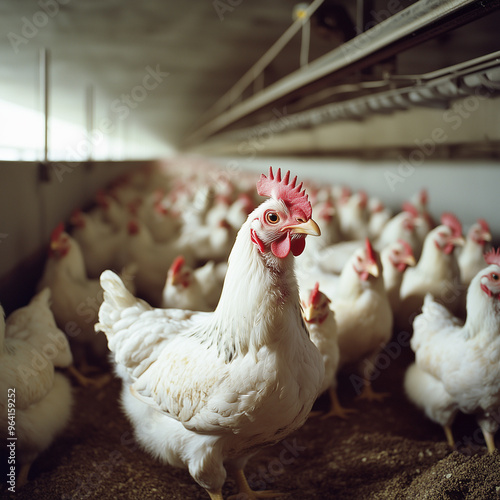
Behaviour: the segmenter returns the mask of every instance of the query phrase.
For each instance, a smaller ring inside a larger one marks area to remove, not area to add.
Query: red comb
[[[257,183],[257,191],[259,195],[271,197],[275,199],[284,201],[287,206],[297,211],[302,212],[300,215],[305,216],[306,220],[310,220],[312,213],[312,208],[305,191],[301,191],[303,182],[296,186],[297,176],[291,182],[289,181],[290,171],[287,172],[282,180],[281,175],[281,171],[279,168],[275,177],[272,171],[272,167],[269,168],[269,178],[262,174],[260,179]]]
[[[423,206],[426,206],[428,202],[428,194],[426,189],[422,189],[419,194],[420,202]]]
[[[184,265],[185,264],[185,260],[183,256],[178,256],[173,262],[170,268],[171,271],[174,276],[178,274]]]
[[[309,304],[311,304],[316,305],[318,302],[320,297],[319,286],[319,282],[316,282],[313,289],[311,291],[309,299]]]
[[[441,217],[441,223],[449,227],[452,231],[453,236],[461,236],[462,234],[462,227],[460,222],[456,217],[456,216],[450,213],[443,213]]]
[[[360,191],[358,192],[359,200],[359,207],[361,208],[365,208],[368,202],[368,196],[366,192],[364,191]]]
[[[410,214],[414,217],[418,217],[419,215],[419,213],[417,209],[414,205],[409,202],[404,202],[402,206],[402,210]]]
[[[352,193],[350,189],[351,188],[345,187],[347,186],[342,186],[341,191],[341,198],[344,202],[345,201],[350,198]]]
[[[408,255],[413,255],[413,251],[411,245],[406,241],[402,239],[397,239],[398,243],[402,245],[405,251]]]
[[[486,220],[482,219],[478,219],[477,222],[481,227],[483,231],[490,233],[490,228]]]
[[[168,209],[164,206],[161,200],[154,204],[154,210],[157,214],[162,215],[166,215],[169,213]]]
[[[499,266],[500,266],[500,249],[499,247],[496,251],[492,249],[488,252],[484,254],[484,258],[487,264],[492,265],[490,264],[495,264]]]
[[[64,230],[64,225],[62,222],[52,231],[50,241],[53,242],[59,240],[60,237]]]
[[[376,263],[376,258],[374,250],[369,239],[367,238],[366,237],[365,244],[366,250],[368,258],[373,262]]]

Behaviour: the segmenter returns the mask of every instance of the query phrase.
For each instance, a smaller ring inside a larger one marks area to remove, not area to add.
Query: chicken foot
[[[326,419],[330,417],[338,417],[343,419],[347,419],[349,413],[355,413],[358,411],[354,409],[345,408],[341,405],[337,395],[336,389],[330,387],[329,391],[330,403],[330,410],[325,414],[321,416],[321,419]]]
[[[242,498],[246,500],[255,500],[263,498],[272,498],[279,497],[284,495],[283,493],[271,490],[259,491],[255,491],[251,489],[249,485],[242,469],[237,469],[235,472],[235,477],[239,493],[237,495],[233,495],[228,499],[232,499],[236,500]]]
[[[349,413],[355,413],[358,411],[354,409],[344,408],[341,404],[337,395],[336,389],[330,388],[328,392],[330,399],[330,409],[325,413],[318,411],[311,412],[309,415],[310,418],[319,417],[322,419],[326,419],[332,417],[338,417],[343,419],[347,419]]]
[[[74,377],[79,384],[84,387],[89,387],[91,386],[99,389],[105,386],[112,378],[112,374],[104,374],[96,378],[91,378],[87,377],[80,372],[74,365],[70,365],[67,370],[72,377]]]
[[[371,382],[373,378],[374,369],[376,365],[375,363],[379,355],[379,351],[376,351],[362,361],[359,366],[363,375],[363,388],[361,392],[356,399],[360,400],[375,401],[382,401],[386,398],[390,396],[390,393],[378,393],[374,391],[372,387]]]
[[[356,399],[360,400],[364,399],[370,401],[382,401],[386,398],[390,396],[390,393],[379,393],[374,391],[371,385],[370,381],[365,379],[363,388],[362,392],[358,395]]]

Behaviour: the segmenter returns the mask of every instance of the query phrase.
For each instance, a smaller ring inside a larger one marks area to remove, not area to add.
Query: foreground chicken
[[[451,426],[457,411],[476,415],[490,454],[495,450],[494,435],[499,426],[500,392],[500,250],[486,255],[487,267],[478,273],[471,282],[467,295],[467,318],[464,324],[430,296],[426,296],[422,313],[414,320],[414,332],[411,345],[416,355],[416,362],[408,368],[405,379],[405,388],[410,400],[423,409],[428,417],[443,426],[450,445],[454,446]]]
[[[295,179],[290,182],[289,172],[282,179],[280,169],[276,175],[270,170],[269,177],[262,175],[257,185],[258,194],[271,197],[254,210],[240,230],[232,251],[220,301],[214,313],[193,312],[175,309],[154,309],[145,302],[132,296],[113,272],[105,271],[100,279],[105,292],[96,329],[105,332],[115,361],[117,374],[123,379],[122,403],[134,426],[137,438],[144,448],[167,464],[187,468],[196,482],[206,490],[212,499],[222,499],[221,490],[226,478],[226,470],[234,472],[241,492],[252,498],[258,497],[249,487],[243,472],[246,463],[261,447],[278,442],[304,423],[323,383],[324,371],[321,355],[311,341],[301,316],[297,284],[293,271],[294,257],[304,251],[306,234],[319,235],[319,228],[311,218],[311,205]]]
[[[73,400],[70,383],[65,376],[55,371],[55,367],[68,368],[72,362],[72,355],[66,338],[63,332],[57,328],[49,305],[50,289],[44,289],[35,296],[28,305],[13,312],[5,323],[3,310],[0,305],[0,400],[1,418],[0,435],[2,439],[15,438],[16,462],[21,465],[17,480],[18,489],[26,483],[31,465],[41,452],[48,448],[57,435],[64,429],[70,417]],[[8,406],[15,409],[15,414],[7,410]],[[14,421],[8,420],[7,415],[14,415]]]

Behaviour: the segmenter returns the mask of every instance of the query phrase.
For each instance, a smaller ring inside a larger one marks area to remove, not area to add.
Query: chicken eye
[[[494,281],[496,281],[500,278],[499,277],[496,273],[492,273],[491,276]]]
[[[280,218],[278,214],[274,212],[267,212],[266,216],[266,221],[270,224],[277,224],[280,220]]]

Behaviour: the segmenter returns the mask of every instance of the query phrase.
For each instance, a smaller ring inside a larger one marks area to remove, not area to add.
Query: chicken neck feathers
[[[251,215],[240,231],[230,256],[228,270],[219,304],[213,313],[155,309],[128,293],[115,275],[107,270],[101,277],[105,299],[99,315],[100,323],[95,327],[106,332],[117,363],[125,367],[132,383],[132,392],[149,405],[180,421],[188,428],[203,432],[213,432],[227,427],[237,429],[244,434],[245,422],[256,418],[257,414],[272,411],[272,395],[289,402],[290,407],[296,405],[298,385],[288,390],[279,378],[296,378],[303,374],[294,373],[295,366],[305,363],[312,367],[320,359],[317,351],[309,349],[294,349],[296,345],[312,344],[301,316],[297,286],[293,269],[293,257],[289,254],[278,267],[272,259],[267,260],[252,243],[250,237]],[[317,380],[302,380],[307,387],[319,385]],[[298,427],[305,416],[301,413],[295,425]],[[316,376],[314,369],[311,378]]]

